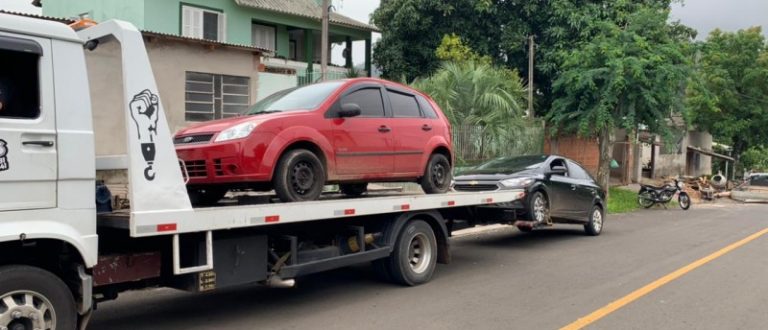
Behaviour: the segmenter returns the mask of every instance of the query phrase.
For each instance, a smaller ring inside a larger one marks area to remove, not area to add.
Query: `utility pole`
[[[530,118],[534,118],[533,100],[534,78],[534,50],[535,46],[534,42],[534,36],[530,34],[529,39],[529,55],[528,78],[528,112]]]
[[[329,27],[329,6],[330,8],[329,0],[323,0],[322,7],[322,20],[321,43],[321,81],[326,81],[327,79],[328,48],[329,38],[328,39]]]

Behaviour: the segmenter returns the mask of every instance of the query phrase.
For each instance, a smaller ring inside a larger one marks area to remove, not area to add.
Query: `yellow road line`
[[[760,237],[768,232],[768,227],[726,247],[664,276],[625,296],[608,304],[593,312],[561,328],[560,330],[575,330],[580,329],[604,317],[649,293],[670,282],[703,265]]]

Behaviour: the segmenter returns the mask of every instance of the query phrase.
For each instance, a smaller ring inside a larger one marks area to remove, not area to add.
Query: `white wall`
[[[298,83],[296,75],[278,74],[274,73],[260,72],[259,77],[258,86],[256,95],[258,96],[254,101],[258,101],[272,94],[281,90],[296,87]]]

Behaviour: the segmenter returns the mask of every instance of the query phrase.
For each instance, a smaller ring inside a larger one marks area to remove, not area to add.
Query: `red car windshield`
[[[277,112],[303,110],[307,110],[317,108],[331,94],[345,82],[341,81],[332,81],[330,82],[324,82],[301,87],[288,89],[277,92],[254,104],[247,113],[248,115]]]

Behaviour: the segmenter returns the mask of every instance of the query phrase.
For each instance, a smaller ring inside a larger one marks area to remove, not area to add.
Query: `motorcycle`
[[[684,210],[688,210],[691,205],[691,200],[689,195],[683,191],[684,184],[676,179],[674,181],[674,185],[668,183],[660,187],[648,185],[642,185],[638,193],[638,203],[645,208],[649,208],[657,204],[662,204],[666,207],[667,202],[668,204],[677,194],[679,206]]]

